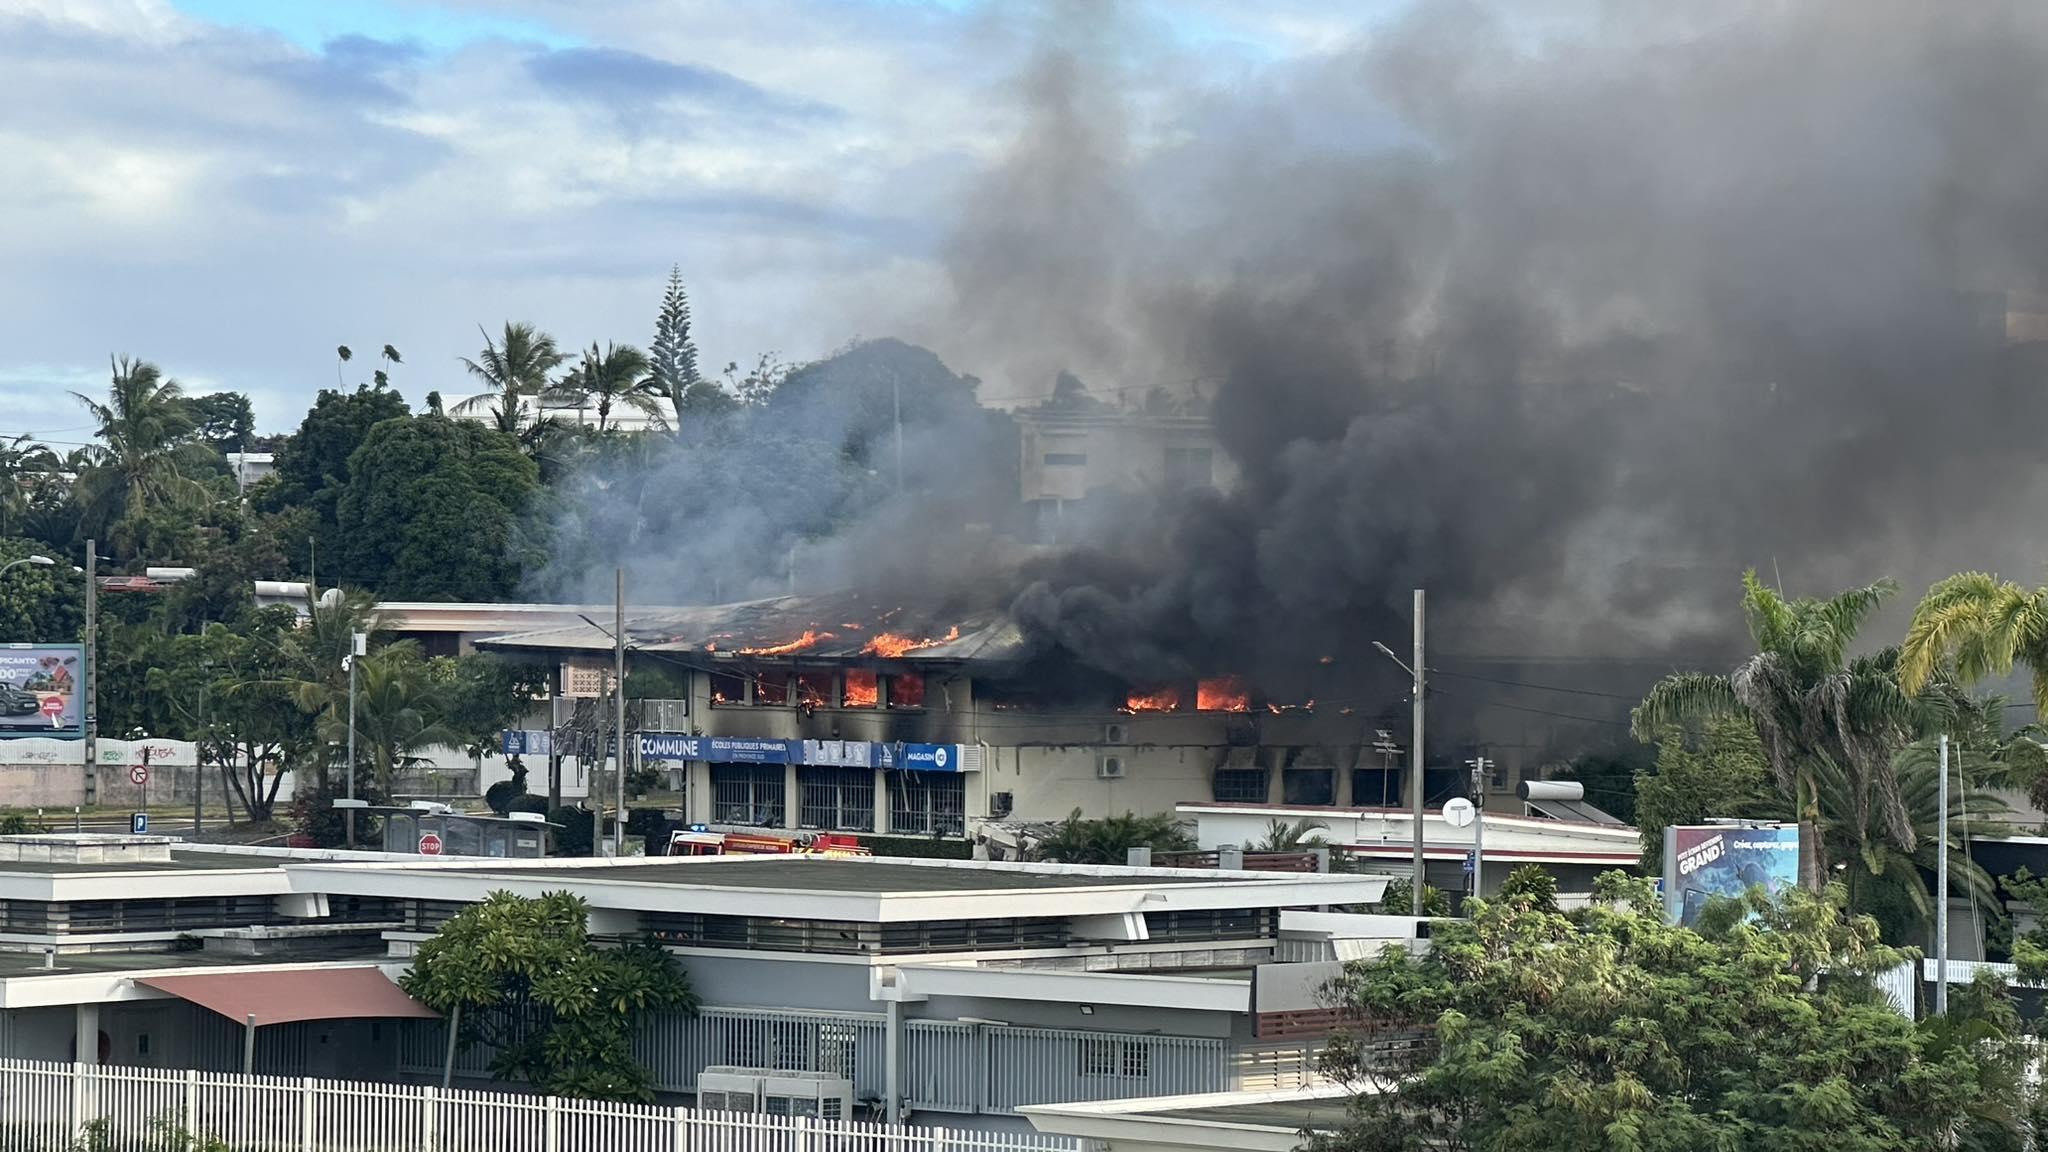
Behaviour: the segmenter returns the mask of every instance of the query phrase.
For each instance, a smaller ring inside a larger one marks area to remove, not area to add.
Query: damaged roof
[[[871,594],[843,593],[816,597],[784,596],[724,605],[627,610],[625,630],[629,646],[636,651],[704,654],[709,656],[859,658],[962,662],[1001,662],[1021,658],[1025,647],[1022,631],[1006,612],[985,610],[950,615],[925,609],[909,609]],[[476,641],[479,647],[504,651],[612,651],[609,616],[592,616],[573,624],[500,635]]]

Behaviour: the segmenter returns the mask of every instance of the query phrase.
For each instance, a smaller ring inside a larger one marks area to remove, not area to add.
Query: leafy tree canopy
[[[1439,925],[1426,956],[1397,951],[1349,967],[1332,992],[1358,1023],[1325,1056],[1330,1070],[1360,1088],[1346,1129],[1308,1142],[1313,1151],[1514,1149],[1523,1152],[1675,1152],[1819,1149],[1859,1152],[1954,1146],[2017,1148],[2027,1104],[2017,1092],[2022,1049],[2002,991],[1987,989],[1966,1044],[1943,1028],[1919,1027],[1883,1000],[1870,977],[1908,957],[1879,943],[1876,924],[1847,913],[1843,889],[1717,902],[1697,931],[1667,925],[1650,884],[1611,873],[1599,880],[1596,905],[1570,914],[1557,912],[1541,891],[1514,884],[1497,900],[1476,902],[1473,918]],[[1418,1053],[1388,1056],[1374,1041],[1420,1032],[1432,1038]]]
[[[1194,838],[1176,816],[1170,813],[1141,816],[1131,813],[1100,819],[1085,819],[1078,808],[1035,846],[1040,859],[1056,862],[1079,864],[1121,864],[1126,863],[1128,848],[1149,847],[1156,852],[1191,851],[1197,846]]]
[[[542,1093],[598,1099],[649,1100],[654,1096],[651,1078],[633,1057],[632,1040],[642,1015],[663,1011],[695,1012],[697,999],[675,958],[652,941],[615,948],[601,948],[588,937],[586,902],[564,891],[529,899],[498,891],[452,918],[422,947],[402,984],[410,994],[446,1016],[460,1012],[458,1042],[465,1048],[482,1045],[493,1054],[492,1075],[501,1080],[520,1078]]]
[[[487,601],[510,598],[523,573],[517,548],[526,526],[526,513],[539,493],[539,470],[511,437],[478,424],[431,416],[376,425],[350,459],[348,480],[336,505],[338,566],[352,580],[393,599]]]

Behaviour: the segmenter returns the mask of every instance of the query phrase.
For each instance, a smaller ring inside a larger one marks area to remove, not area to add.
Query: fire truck
[[[700,825],[672,832],[665,855],[672,856],[762,855],[790,854],[836,857],[865,857],[872,853],[855,835],[835,833],[784,836],[764,831],[718,831]]]

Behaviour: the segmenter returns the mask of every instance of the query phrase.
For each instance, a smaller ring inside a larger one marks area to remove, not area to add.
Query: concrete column
[[[690,823],[709,823],[712,812],[712,793],[711,770],[709,762],[693,761],[686,766],[688,781],[686,814]]]
[[[784,766],[784,806],[785,810],[784,829],[794,830],[799,827],[801,792],[798,776],[798,766],[793,763]]]
[[[902,1117],[901,1094],[901,1055],[902,1005],[900,1000],[890,999],[886,1003],[885,1066],[884,1120],[891,1123],[899,1122]]]
[[[1350,807],[1354,805],[1354,768],[1341,762],[1334,770],[1335,774],[1334,791],[1334,802],[1337,807]]]
[[[874,832],[880,836],[890,833],[890,814],[891,810],[888,786],[888,770],[879,767],[874,770]]]
[[[99,1004],[95,1003],[80,1003],[75,1006],[75,1027],[76,1063],[98,1064]]]
[[[1276,751],[1271,765],[1268,771],[1266,803],[1276,805],[1284,803],[1284,768],[1282,764],[1285,755]]]

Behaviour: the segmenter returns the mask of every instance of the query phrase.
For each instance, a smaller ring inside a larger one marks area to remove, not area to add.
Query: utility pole
[[[561,696],[559,680],[562,674],[558,665],[550,679],[550,729],[547,790],[548,810],[552,820],[552,813],[561,807],[562,757],[558,744],[562,725],[560,714]]]
[[[1494,762],[1482,755],[1468,762],[1472,769],[1471,790],[1475,810],[1472,893],[1473,897],[1483,897],[1484,835],[1486,788],[1486,776]]]
[[[94,806],[97,801],[97,776],[96,751],[98,722],[96,705],[97,657],[96,651],[97,609],[96,539],[86,541],[84,573],[85,582],[84,687],[84,733],[85,753],[84,806]]]
[[[357,666],[361,657],[366,654],[367,633],[354,630],[351,635],[351,650],[345,661],[348,672],[348,723],[346,739],[346,755],[345,778],[346,798],[351,801],[355,800],[356,742],[356,700]],[[355,850],[355,809],[352,803],[344,810],[346,845],[349,850]]]
[[[1411,763],[1412,769],[1411,792],[1413,831],[1412,916],[1421,917],[1424,912],[1425,865],[1424,850],[1425,761],[1424,742],[1426,675],[1425,654],[1425,591],[1417,588],[1413,594],[1413,683]]]
[[[615,725],[617,733],[617,749],[615,765],[615,782],[616,804],[612,855],[624,856],[625,789],[629,750],[625,716],[624,677],[625,670],[624,595],[623,568],[615,568],[615,616],[614,639],[615,673]]]
[[[1947,1010],[1949,967],[1949,851],[1948,828],[1949,762],[1949,735],[1940,736],[1940,771],[1938,791],[1938,847],[1936,917],[1937,953],[1935,1003],[1936,1014],[1945,1015]]]
[[[202,833],[202,800],[206,766],[204,752],[207,745],[207,686],[206,679],[210,671],[210,662],[202,659],[202,678],[199,688],[199,740],[195,747],[195,773],[193,783],[193,836],[196,844]]]

